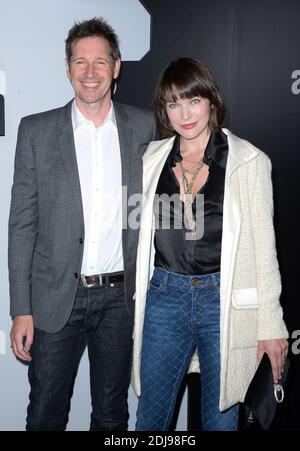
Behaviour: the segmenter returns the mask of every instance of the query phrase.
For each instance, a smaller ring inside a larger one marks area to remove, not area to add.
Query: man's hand
[[[285,339],[273,339],[269,340],[263,340],[258,342],[258,361],[259,363],[264,353],[267,353],[269,357],[271,363],[274,383],[277,383],[281,375],[287,355],[288,351],[288,341]]]
[[[11,346],[14,353],[19,359],[26,361],[31,361],[31,357],[29,352],[33,341],[34,328],[33,323],[33,317],[30,315],[26,315],[22,316],[14,316],[13,323],[10,335],[11,341]]]

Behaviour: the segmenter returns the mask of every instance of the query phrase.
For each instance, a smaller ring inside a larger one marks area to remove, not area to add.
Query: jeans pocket
[[[157,292],[161,289],[162,283],[162,282],[159,278],[155,277],[152,277],[149,284],[149,290],[154,291],[152,292]]]

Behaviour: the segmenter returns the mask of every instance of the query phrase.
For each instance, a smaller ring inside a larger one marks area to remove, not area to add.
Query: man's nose
[[[86,76],[91,77],[93,77],[94,73],[94,69],[93,64],[89,63],[88,62],[86,69]]]

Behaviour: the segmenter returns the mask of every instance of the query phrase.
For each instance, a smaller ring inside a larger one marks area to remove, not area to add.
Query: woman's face
[[[196,139],[208,131],[208,123],[210,116],[211,109],[210,106],[210,102],[208,99],[197,96],[198,97],[186,98],[179,98],[175,101],[170,101],[166,103],[166,111],[170,122],[175,131],[186,140],[192,140]]]

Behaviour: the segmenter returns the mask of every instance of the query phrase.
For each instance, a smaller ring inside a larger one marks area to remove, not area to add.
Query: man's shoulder
[[[149,109],[132,105],[122,103],[113,101],[113,103],[115,111],[120,114],[126,115],[129,120],[138,118],[143,119],[148,118],[153,118],[153,112]]]
[[[46,123],[49,124],[54,121],[55,123],[63,114],[67,114],[71,110],[72,100],[65,105],[57,108],[28,115],[22,118],[22,123],[28,125],[37,125],[42,123]]]

